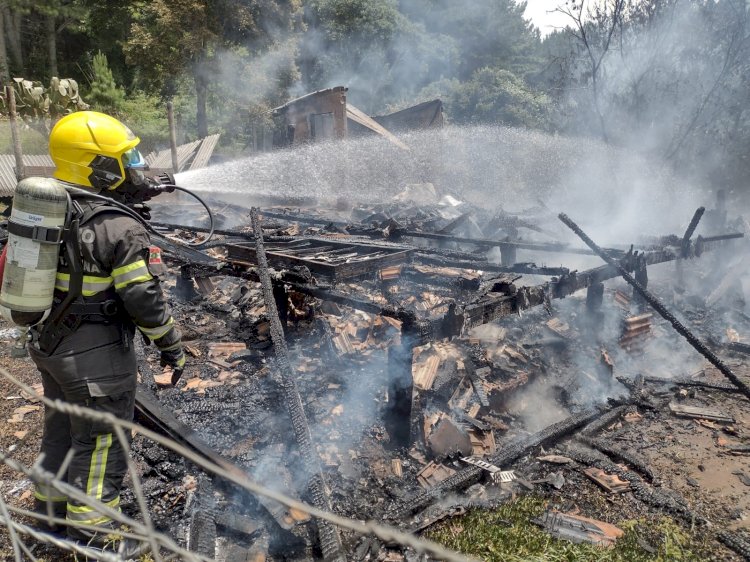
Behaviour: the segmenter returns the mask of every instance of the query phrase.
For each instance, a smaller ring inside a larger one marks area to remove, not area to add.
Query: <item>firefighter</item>
[[[45,396],[110,414],[127,421],[133,420],[137,369],[133,338],[137,330],[161,352],[161,364],[172,368],[175,383],[185,364],[180,335],[160,288],[159,278],[164,272],[160,249],[151,245],[145,225],[122,209],[98,199],[77,199],[78,234],[73,241],[78,251],[61,253],[56,274],[54,303],[49,318],[32,330],[34,336],[29,351],[41,374]],[[54,177],[61,182],[113,198],[145,188],[143,172],[145,164],[136,147],[140,140],[123,123],[102,113],[83,111],[64,116],[52,129],[49,140],[49,153],[56,167]],[[89,496],[118,511],[121,488],[126,469],[125,453],[111,426],[46,408],[41,451],[41,468],[56,475],[71,450],[66,482]],[[63,517],[71,524],[85,524],[114,529],[117,525],[109,516],[72,497],[66,497],[41,482],[35,488],[37,509]],[[96,533],[68,525],[67,536],[90,546],[103,547],[112,543],[104,531]],[[77,252],[83,272],[82,281],[73,262]]]

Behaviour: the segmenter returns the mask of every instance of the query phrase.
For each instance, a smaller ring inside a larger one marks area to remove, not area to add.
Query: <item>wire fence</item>
[[[435,543],[374,521],[359,521],[343,517],[296,500],[283,493],[265,487],[252,480],[241,470],[233,466],[226,466],[207,460],[173,440],[136,424],[119,419],[111,415],[57,400],[49,400],[0,367],[0,375],[30,396],[41,401],[45,407],[68,415],[106,424],[123,447],[126,454],[128,472],[137,507],[137,515],[131,517],[102,503],[66,482],[67,466],[73,455],[69,453],[59,471],[54,474],[41,468],[39,458],[34,464],[27,466],[13,457],[11,452],[0,450],[0,462],[32,482],[42,484],[112,520],[122,527],[116,531],[117,538],[130,539],[140,544],[140,554],[149,553],[154,562],[166,562],[174,560],[205,562],[213,559],[189,550],[190,545],[180,546],[183,542],[157,530],[150,516],[141,478],[130,454],[129,433],[138,434],[179,455],[202,469],[206,474],[216,476],[254,494],[274,500],[290,509],[327,521],[340,529],[375,537],[384,542],[411,548],[417,552],[440,560],[464,562],[471,560],[460,554],[450,551]],[[50,504],[44,513],[25,510],[10,504],[0,492],[0,526],[6,527],[13,553],[0,553],[17,562],[26,561],[51,560],[34,555],[32,544],[41,543],[87,559],[108,562],[122,562],[126,559],[116,551],[103,551],[57,535],[39,530],[42,526],[71,525],[90,533],[111,534],[112,528],[77,523],[55,517]]]

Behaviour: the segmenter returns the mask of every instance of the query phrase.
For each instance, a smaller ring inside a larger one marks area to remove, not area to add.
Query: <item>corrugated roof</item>
[[[313,97],[327,94],[333,92],[344,92],[348,91],[348,88],[343,86],[339,86],[316,91],[294,99],[281,106],[271,110],[271,114],[275,116],[285,112],[292,106],[302,101]]]
[[[168,169],[172,169],[171,149],[166,149],[158,152],[153,152],[146,156],[146,161],[150,168]],[[184,144],[177,147],[178,172],[183,170],[187,162],[194,154],[201,143],[200,139],[190,143]]]
[[[219,139],[219,133],[205,138],[201,144],[193,160],[190,165],[191,170],[202,168],[207,166]]]
[[[422,103],[387,115],[379,116],[374,116],[373,119],[391,131],[398,130],[421,129],[436,127],[440,127],[444,126],[443,104],[442,100],[438,99]]]
[[[389,131],[359,109],[350,104],[347,104],[346,112],[348,118],[382,136],[400,148],[409,152],[410,148],[396,137]]]
[[[177,147],[178,171],[201,168],[206,166],[218,142],[220,134],[215,134]],[[172,162],[170,149],[166,149],[157,152],[153,152],[147,155],[145,159],[150,168],[166,170],[172,170]]]
[[[10,197],[13,195],[17,182],[15,170],[16,164],[14,155],[4,154],[0,154],[0,197]],[[54,168],[54,164],[48,154],[42,155],[23,155],[23,161],[25,166]]]

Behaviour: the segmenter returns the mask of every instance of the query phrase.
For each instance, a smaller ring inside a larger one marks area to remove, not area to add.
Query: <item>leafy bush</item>
[[[551,103],[546,95],[534,91],[521,79],[508,70],[486,67],[476,71],[468,82],[459,84],[452,89],[449,99],[449,112],[457,122],[467,122],[500,123],[511,126],[521,126],[548,129]]]
[[[64,115],[77,111],[88,109],[89,105],[85,103],[79,94],[78,85],[74,79],[60,79],[54,76],[50,81],[49,87],[44,87],[41,82],[15,77],[11,83],[13,89],[17,115],[28,125],[42,131],[48,132],[53,122]],[[8,115],[9,108],[4,89],[0,94],[0,114]]]

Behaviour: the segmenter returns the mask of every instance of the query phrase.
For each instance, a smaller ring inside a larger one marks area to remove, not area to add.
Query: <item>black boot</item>
[[[65,532],[65,525],[51,522],[48,518],[50,515],[55,518],[63,520],[66,518],[66,502],[49,502],[36,499],[33,511],[43,516],[43,517],[36,519],[37,523],[36,526],[43,532],[62,536]]]

